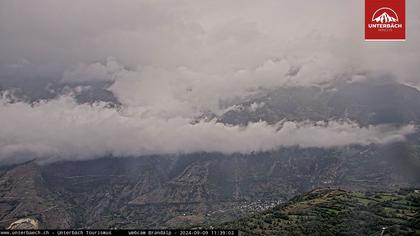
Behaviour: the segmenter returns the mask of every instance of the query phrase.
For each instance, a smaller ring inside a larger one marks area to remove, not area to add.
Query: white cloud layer
[[[100,157],[111,154],[115,156],[137,156],[155,154],[168,154],[201,152],[246,153],[275,150],[281,147],[286,147],[298,145],[302,147],[336,147],[354,144],[366,145],[371,144],[384,144],[404,140],[405,136],[415,131],[414,125],[408,125],[398,128],[387,126],[378,126],[360,127],[356,124],[349,122],[297,122],[286,121],[273,125],[269,125],[264,122],[251,123],[246,126],[231,126],[213,121],[201,121],[197,123],[188,118],[176,117],[166,119],[161,117],[143,117],[138,112],[122,109],[108,108],[104,103],[78,105],[71,97],[62,97],[58,99],[31,105],[22,102],[10,103],[5,99],[0,100],[0,122],[2,126],[0,133],[0,162],[14,162],[35,158],[45,161],[70,160],[80,160]]]

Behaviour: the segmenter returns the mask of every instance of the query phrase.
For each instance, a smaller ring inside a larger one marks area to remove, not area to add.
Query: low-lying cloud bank
[[[333,121],[327,122],[300,122],[284,121],[272,126],[264,122],[250,123],[246,126],[232,126],[212,121],[201,120],[197,122],[190,118],[177,117],[167,118],[155,116],[147,116],[135,109],[121,108],[110,108],[106,103],[86,104],[79,104],[70,96],[63,96],[58,99],[32,104],[21,102],[12,103],[5,98],[0,99],[0,122],[3,126],[0,130],[0,162],[18,162],[36,158],[43,161],[74,160],[81,160],[99,157],[106,155],[123,156],[137,156],[155,154],[169,154],[203,152],[240,153],[247,154],[253,152],[268,151],[290,146],[330,148],[355,144],[365,145],[372,144],[383,144],[405,140],[406,135],[415,132],[416,128],[413,124],[400,127],[382,126],[361,127],[354,123]]]

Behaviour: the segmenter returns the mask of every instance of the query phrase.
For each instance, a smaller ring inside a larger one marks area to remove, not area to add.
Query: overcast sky
[[[268,0],[150,1],[74,1],[39,0],[35,1],[1,0],[0,5],[0,89],[2,93],[0,104],[0,160],[13,158],[18,153],[39,158],[90,158],[112,153],[116,155],[138,155],[201,151],[240,152],[245,153],[293,145],[330,147],[352,144],[384,143],[393,140],[401,140],[405,134],[413,132],[414,126],[391,130],[380,127],[359,128],[355,123],[336,123],[317,125],[313,123],[284,123],[272,126],[262,123],[250,124],[246,127],[234,127],[203,120],[195,124],[191,123],[205,112],[221,113],[225,108],[220,106],[220,101],[246,97],[262,89],[269,89],[281,86],[301,86],[318,85],[340,78],[370,79],[360,74],[379,73],[388,74],[397,80],[419,85],[420,25],[420,1],[407,0],[407,42],[367,42],[363,40],[364,0],[341,1],[331,0]],[[96,86],[111,93],[123,105],[118,110],[99,103],[91,105],[77,103],[72,97]],[[48,94],[56,95],[32,106],[24,101],[12,103],[18,91],[24,91],[22,95],[43,98]],[[309,131],[318,134],[325,132],[337,139],[322,140],[305,138]]]

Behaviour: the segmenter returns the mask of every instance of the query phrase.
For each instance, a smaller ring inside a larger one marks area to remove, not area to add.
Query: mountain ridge
[[[54,162],[38,165],[36,161],[0,167],[0,228],[7,228],[11,223],[23,218],[36,217],[42,227],[60,228],[184,228],[192,225],[209,224],[215,225],[240,218],[260,211],[317,187],[334,187],[354,191],[395,191],[404,187],[418,187],[420,183],[420,132],[406,136],[406,141],[383,145],[354,145],[332,148],[304,148],[295,146],[267,152],[225,155],[218,153],[202,153],[136,157],[119,157],[105,156],[95,160]],[[420,92],[413,88],[391,82],[359,82],[336,86],[336,90],[332,89],[311,88],[275,89],[240,105],[248,107],[255,103],[264,105],[254,105],[253,109],[233,110],[220,117],[218,122],[241,125],[260,120],[273,124],[281,120],[307,120],[322,121],[346,119],[353,120],[362,126],[420,124]],[[33,201],[18,197],[27,194]]]
[[[402,189],[398,192],[390,193],[379,192],[375,193],[348,192],[341,189],[323,188],[319,188],[295,197],[288,202],[277,206],[264,212],[242,219],[228,223],[222,225],[222,228],[233,229],[239,229],[241,235],[360,235],[414,235],[420,233],[420,191],[412,189]]]

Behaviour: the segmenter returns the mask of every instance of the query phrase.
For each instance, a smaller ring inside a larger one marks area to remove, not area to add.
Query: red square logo
[[[402,41],[406,39],[406,29],[405,6],[405,0],[365,0],[365,40],[393,41]]]

